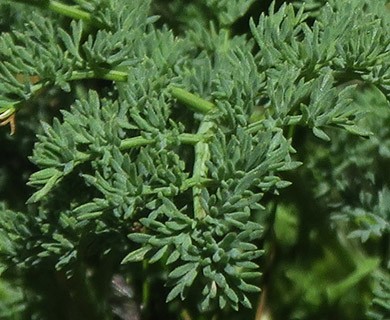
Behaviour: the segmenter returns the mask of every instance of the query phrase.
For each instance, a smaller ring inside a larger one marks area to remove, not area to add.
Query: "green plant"
[[[11,125],[11,137],[4,128],[1,133],[0,193],[0,251],[4,287],[13,284],[18,288],[1,307],[4,316],[26,319],[129,319],[130,315],[137,319],[203,319],[252,319],[389,319],[389,280],[390,180],[386,168],[389,163],[390,23],[387,0],[321,1],[259,4],[255,1],[151,1],[99,0],[87,1],[1,1],[0,74],[0,124]]]

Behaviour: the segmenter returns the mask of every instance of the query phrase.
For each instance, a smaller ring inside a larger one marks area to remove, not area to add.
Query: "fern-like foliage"
[[[43,296],[31,301],[69,308],[70,317],[83,319],[83,310],[91,310],[93,319],[111,319],[109,285],[114,273],[123,272],[136,284],[139,267],[134,262],[144,261],[144,268],[159,268],[158,278],[169,287],[165,301],[198,297],[197,308],[203,312],[251,307],[261,286],[261,273],[267,269],[262,259],[272,230],[272,210],[282,190],[290,185],[289,178],[304,161],[306,173],[314,175],[313,188],[316,199],[333,216],[335,227],[362,241],[387,242],[389,233],[389,195],[388,176],[381,171],[389,158],[387,121],[389,112],[381,123],[366,116],[373,110],[355,100],[362,88],[375,88],[375,97],[390,98],[390,59],[389,14],[384,11],[385,1],[373,3],[362,0],[322,4],[311,0],[312,7],[296,4],[271,5],[268,13],[250,21],[248,35],[234,35],[228,29],[251,8],[254,1],[195,1],[189,5],[182,1],[170,1],[164,10],[160,1],[78,0],[71,5],[54,1],[36,1],[29,3],[33,9],[32,19],[18,30],[1,33],[0,40],[0,115],[1,124],[13,123],[11,117],[44,88],[57,86],[76,99],[71,107],[49,123],[43,122],[30,158],[37,169],[30,177],[28,185],[34,187],[23,212],[0,207],[0,253],[8,275],[21,273],[25,286]],[[327,296],[332,303],[349,287],[368,277],[367,272],[374,269],[383,276],[373,278],[374,294],[370,316],[379,320],[388,310],[388,291],[385,255],[377,251],[383,261],[368,259],[367,268],[360,268],[343,282],[330,288]],[[314,134],[313,152],[307,152],[296,143],[298,129]],[[46,270],[55,280],[55,290],[35,284],[29,278]],[[47,9],[62,14],[71,20],[43,19]],[[161,13],[167,24],[175,20],[178,36],[153,14],[153,10]],[[331,171],[323,167],[329,153],[333,153]],[[56,311],[49,309],[38,316],[50,319]],[[57,301],[50,290],[65,292]],[[365,157],[376,152],[380,157]],[[356,170],[365,172],[357,178]],[[94,308],[100,300],[105,302]]]

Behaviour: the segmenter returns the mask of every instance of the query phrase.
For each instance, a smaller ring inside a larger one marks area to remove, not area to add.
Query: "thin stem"
[[[157,142],[153,139],[148,139],[141,136],[137,136],[137,137],[128,138],[123,140],[122,141],[120,145],[120,150],[127,150],[132,148],[144,146]],[[193,134],[183,133],[178,136],[179,141],[184,144],[188,144],[193,145],[202,141],[205,139],[205,135],[199,134]]]
[[[196,184],[193,188],[193,194],[194,214],[195,218],[201,219],[205,217],[206,213],[202,206],[201,201],[202,194],[201,196],[202,189],[200,186],[200,181],[205,179],[207,176],[207,168],[206,163],[210,156],[210,152],[208,143],[201,140],[195,146],[195,160],[193,172],[193,180],[199,182],[199,184]],[[198,134],[206,134],[210,132],[214,125],[211,121],[202,121],[198,130]]]
[[[73,71],[68,81],[74,81],[88,79],[100,79],[112,81],[123,82],[127,81],[128,76],[127,73],[121,71],[106,69],[99,69],[95,70],[77,71]],[[31,86],[31,94],[34,94],[43,88],[46,83],[42,81]],[[23,101],[16,101],[11,104],[15,105]]]
[[[56,1],[50,0],[47,5],[47,8],[55,12],[74,19],[78,19],[83,20],[89,23],[91,23],[93,19],[92,18],[91,14],[78,8],[74,6],[72,6]]]
[[[106,80],[119,82],[123,82],[127,81],[128,75],[127,73],[121,71],[99,68],[101,69],[82,71],[76,71],[72,72],[70,79],[69,78],[70,81],[75,80],[92,79],[96,78]]]
[[[214,104],[195,95],[181,88],[176,87],[174,86],[170,86],[169,88],[172,95],[175,98],[179,101],[183,103],[190,108],[195,111],[198,112],[205,114],[214,109],[215,109],[215,105]]]
[[[208,138],[209,136],[206,134],[195,134],[183,133],[178,136],[179,141],[184,144],[194,145],[199,142],[201,141],[205,142]]]
[[[147,139],[140,136],[138,136],[136,137],[129,138],[122,140],[122,141],[119,148],[121,149],[119,150],[127,150],[133,148],[147,145],[152,144],[155,142],[153,139]]]
[[[58,1],[52,0],[44,1],[40,2],[23,0],[16,0],[14,1],[34,6],[48,9],[52,11],[71,18],[75,19],[79,19],[85,21],[89,23],[100,24],[95,20],[94,20],[91,14],[85,11],[80,9],[76,6],[68,5]]]

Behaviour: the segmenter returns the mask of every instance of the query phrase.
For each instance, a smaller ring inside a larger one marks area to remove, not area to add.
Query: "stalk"
[[[201,193],[202,189],[201,186],[201,181],[204,181],[207,177],[207,172],[208,170],[206,164],[210,157],[210,152],[208,143],[204,141],[199,141],[195,146],[195,161],[193,171],[193,180],[198,183],[193,187],[193,197],[194,213],[194,217],[198,219],[203,219],[206,215],[206,213],[202,206],[201,201],[202,196]],[[212,122],[203,120],[198,130],[198,134],[206,134],[210,132],[214,125]]]
[[[52,0],[38,2],[23,0],[14,0],[18,2],[38,7],[48,9],[52,11],[71,18],[76,19],[82,20],[88,23],[98,24],[97,20],[94,20],[91,14],[83,10],[78,8],[78,6],[72,6],[58,1]]]
[[[151,139],[148,139],[141,136],[137,136],[137,137],[128,138],[123,140],[122,141],[120,145],[120,150],[127,150],[132,148],[144,146],[155,143],[155,140]],[[193,134],[183,133],[178,136],[179,141],[184,144],[188,144],[193,145],[198,143],[204,140],[205,136],[206,135],[198,134]]]
[[[214,104],[195,95],[181,88],[176,87],[174,86],[170,86],[170,91],[173,97],[174,97],[179,101],[183,103],[193,110],[197,112],[199,112],[205,114],[214,109],[215,108]]]
[[[90,23],[92,22],[92,18],[91,14],[78,8],[77,7],[68,5],[57,1],[51,1],[53,0],[49,1],[47,5],[46,5],[48,9],[52,10],[52,11],[63,15],[74,19],[79,19],[87,22]]]
[[[119,82],[123,82],[127,81],[128,76],[127,73],[120,71],[116,70],[106,69],[101,68],[96,70],[76,71],[72,72],[70,79],[69,78],[70,81],[88,79],[99,79],[112,81]]]

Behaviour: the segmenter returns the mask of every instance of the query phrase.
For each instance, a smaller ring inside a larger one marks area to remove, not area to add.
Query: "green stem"
[[[209,146],[207,142],[200,140],[195,146],[195,160],[193,172],[193,181],[198,182],[193,188],[193,194],[194,214],[195,218],[200,219],[204,218],[206,215],[206,213],[202,206],[201,201],[202,196],[201,193],[202,190],[201,183],[202,180],[206,179],[207,175],[207,168],[206,163],[210,157],[210,153]],[[211,122],[203,119],[198,130],[198,134],[203,135],[208,134],[215,124]]]
[[[172,96],[192,109],[192,110],[205,114],[214,109],[215,109],[215,105],[214,104],[195,95],[181,88],[176,87],[174,86],[170,86],[169,88],[172,95]]]
[[[128,77],[127,73],[121,71],[106,69],[97,69],[95,70],[77,71],[73,71],[68,81],[74,81],[88,79],[100,79],[119,82],[126,82]],[[31,86],[31,93],[33,94],[43,88],[46,82],[40,82]],[[13,103],[15,104],[19,102]]]
[[[179,101],[186,105],[191,109],[197,112],[205,114],[216,108],[214,104],[191,93],[181,88],[176,87],[172,85],[169,88],[169,89],[173,97]],[[86,71],[76,71],[72,73],[70,80],[77,80],[97,78],[107,80],[119,82],[123,82],[127,81],[128,77],[127,73],[122,71],[106,69],[101,68],[101,69]]]
[[[94,20],[92,15],[86,11],[82,10],[75,6],[68,5],[58,1],[52,0],[38,2],[23,0],[16,0],[14,1],[34,6],[48,9],[52,11],[60,14],[74,19],[79,19],[91,23],[98,24],[98,22]]]
[[[91,14],[78,8],[74,6],[72,6],[56,1],[50,0],[47,5],[46,4],[47,8],[55,12],[74,19],[79,19],[87,22],[90,23],[92,22],[92,18]]]
[[[147,139],[140,136],[138,136],[136,137],[129,138],[122,140],[122,141],[119,148],[123,151],[123,150],[127,150],[133,148],[147,145],[152,144],[155,142],[153,139]]]
[[[201,141],[205,142],[208,138],[209,136],[206,134],[195,134],[183,133],[178,136],[179,141],[184,144],[194,145],[199,142]]]
[[[80,9],[76,6],[71,6],[67,4],[58,1],[52,0],[38,2],[34,1],[20,0],[16,0],[14,1],[34,6],[36,7],[45,8],[62,15],[74,19],[83,20],[89,23],[100,24],[96,21],[95,21],[90,13]]]
[[[120,150],[127,150],[132,148],[139,147],[155,143],[155,140],[151,139],[148,139],[141,136],[137,136],[137,137],[128,138],[123,140],[122,141],[120,145]],[[193,134],[183,133],[178,136],[178,139],[181,143],[193,145],[198,143],[201,141],[205,140],[206,135],[198,134]]]
[[[123,82],[127,81],[128,75],[127,73],[120,71],[100,68],[100,69],[84,71],[76,71],[72,72],[70,79],[69,78],[70,81],[75,80],[92,79],[96,78],[106,80],[119,82]]]

